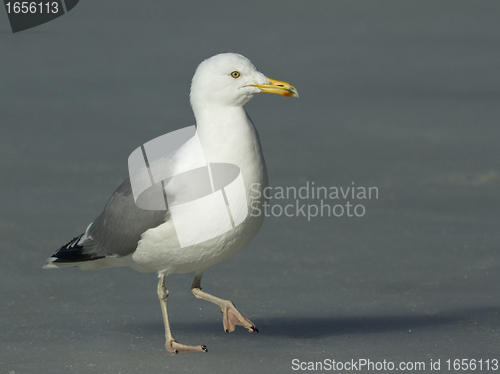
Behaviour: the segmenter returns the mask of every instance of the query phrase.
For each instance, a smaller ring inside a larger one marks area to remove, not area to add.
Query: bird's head
[[[256,94],[262,92],[274,93],[290,97],[298,97],[298,93],[296,89],[288,83],[275,80],[268,78],[256,69],[255,67],[248,59],[241,55],[233,53],[222,53],[205,60],[199,65],[192,80],[190,97],[193,108],[200,106],[213,105],[236,106],[243,106]]]

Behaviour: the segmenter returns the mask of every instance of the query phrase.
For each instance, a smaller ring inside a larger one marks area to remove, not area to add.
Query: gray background
[[[0,202],[0,373],[155,373],[176,372],[205,373],[292,373],[292,358],[304,361],[362,359],[400,361],[500,358],[500,264],[498,254],[499,231],[500,3],[496,1],[295,2],[291,1],[211,2],[117,1],[82,0],[72,11],[50,23],[12,35],[5,12],[0,10]],[[367,210],[363,218],[268,218],[257,238],[243,252],[205,272],[204,290],[233,301],[261,330],[253,335],[241,328],[225,335],[218,307],[191,296],[189,275],[168,278],[170,313],[175,338],[185,344],[207,344],[208,354],[171,355],[165,350],[161,313],[156,293],[156,274],[143,275],[126,268],[87,272],[76,269],[42,271],[45,258],[80,232],[98,215],[112,192],[127,175],[127,156],[141,144],[167,132],[194,124],[188,100],[190,80],[199,61],[225,50],[245,54],[265,75],[295,84],[301,99],[288,99],[274,95],[258,95],[246,108],[260,132],[272,186],[303,186],[307,180],[323,186],[378,186],[380,198],[362,202]]]

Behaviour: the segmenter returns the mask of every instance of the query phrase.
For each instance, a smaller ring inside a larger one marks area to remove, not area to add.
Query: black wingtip
[[[78,244],[80,240],[84,234],[79,235],[81,236],[76,237],[56,251],[50,258],[50,262],[59,263],[78,262],[95,260],[106,257],[93,252],[89,252],[85,253],[84,247]]]

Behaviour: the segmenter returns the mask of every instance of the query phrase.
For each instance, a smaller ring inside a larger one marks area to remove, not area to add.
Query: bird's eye
[[[240,77],[241,75],[238,71],[235,71],[231,72],[230,76],[231,74],[231,78],[232,77],[236,79]]]

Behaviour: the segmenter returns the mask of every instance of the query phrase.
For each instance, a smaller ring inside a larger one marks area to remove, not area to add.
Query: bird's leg
[[[171,332],[167,308],[167,300],[169,293],[165,286],[165,279],[164,275],[160,275],[157,291],[161,306],[163,317],[165,329],[165,335],[166,341],[165,345],[168,351],[173,353],[192,352],[207,352],[206,346],[202,345],[192,346],[181,344],[174,340]]]
[[[223,314],[223,323],[225,332],[228,333],[234,331],[236,325],[240,325],[247,329],[250,332],[259,332],[255,326],[250,320],[237,310],[233,303],[229,300],[225,300],[214,296],[202,291],[201,284],[201,275],[195,276],[191,289],[192,292],[197,298],[206,300],[219,306]]]

